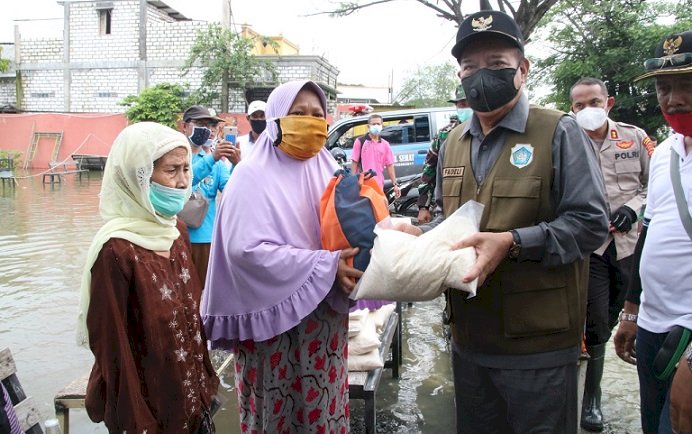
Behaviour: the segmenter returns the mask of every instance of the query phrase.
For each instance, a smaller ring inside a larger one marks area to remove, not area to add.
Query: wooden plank
[[[86,373],[79,377],[75,379],[66,386],[55,395],[55,400],[68,399],[84,399],[86,392],[88,381],[90,376],[90,372],[86,372]]]
[[[4,348],[0,353],[0,380],[3,380],[16,372],[16,367],[11,352],[8,348]]]
[[[7,391],[11,401],[13,404],[17,404],[24,400],[26,396],[22,388],[16,375],[16,366],[9,348],[4,348],[0,353],[0,379],[2,383]]]
[[[14,406],[14,408],[22,430],[24,431],[28,431],[35,425],[40,423],[40,413],[31,396],[18,404]]]

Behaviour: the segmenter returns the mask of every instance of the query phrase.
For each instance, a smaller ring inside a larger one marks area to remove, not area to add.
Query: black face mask
[[[506,104],[516,96],[518,92],[514,85],[514,78],[518,68],[491,69],[485,68],[481,68],[471,76],[467,77],[462,80],[462,86],[465,92],[469,105],[474,111],[481,112],[490,112],[499,108]]]
[[[196,146],[201,146],[205,144],[211,135],[211,131],[210,128],[194,126],[192,132],[188,137],[191,143]]]
[[[252,131],[257,134],[259,135],[260,134],[265,130],[266,126],[266,120],[262,119],[263,120],[250,119],[250,123]]]

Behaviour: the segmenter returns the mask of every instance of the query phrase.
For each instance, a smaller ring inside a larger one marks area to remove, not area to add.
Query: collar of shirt
[[[671,148],[672,152],[674,152],[680,156],[684,160],[685,160],[692,155],[687,153],[684,142],[684,135],[677,133],[670,137],[672,138]]]
[[[522,93],[517,103],[500,121],[493,130],[494,131],[500,128],[511,130],[521,133],[525,132],[530,107],[526,93],[522,91]],[[477,115],[474,113],[470,122],[467,123],[462,134],[462,136],[469,132],[474,136],[482,140],[485,136],[482,131]]]
[[[193,154],[192,157],[192,159],[204,158],[207,155],[212,153],[210,152],[208,152],[202,147],[201,146],[198,152]]]

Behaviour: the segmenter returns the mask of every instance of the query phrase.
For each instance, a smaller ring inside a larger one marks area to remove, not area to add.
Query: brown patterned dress
[[[91,419],[96,422],[104,421],[110,432],[145,433],[198,433],[203,412],[208,409],[219,384],[209,358],[199,312],[201,285],[191,260],[185,225],[177,224],[182,235],[172,244],[169,259],[122,239],[110,239],[103,247],[92,269],[91,300],[87,316],[90,346],[95,358],[87,389],[86,408]]]

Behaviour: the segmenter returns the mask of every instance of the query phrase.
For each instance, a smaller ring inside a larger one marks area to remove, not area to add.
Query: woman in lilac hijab
[[[338,166],[324,146],[327,134],[326,99],[321,89],[312,81],[295,81],[278,86],[269,96],[266,109],[267,127],[258,139],[251,157],[238,165],[225,190],[218,212],[212,242],[209,267],[201,309],[206,332],[212,347],[233,351],[236,355],[236,383],[242,432],[259,432],[344,433],[349,431],[347,373],[348,296],[361,272],[346,265],[345,259],[354,255],[357,249],[333,252],[321,249],[319,214],[320,198]]]

